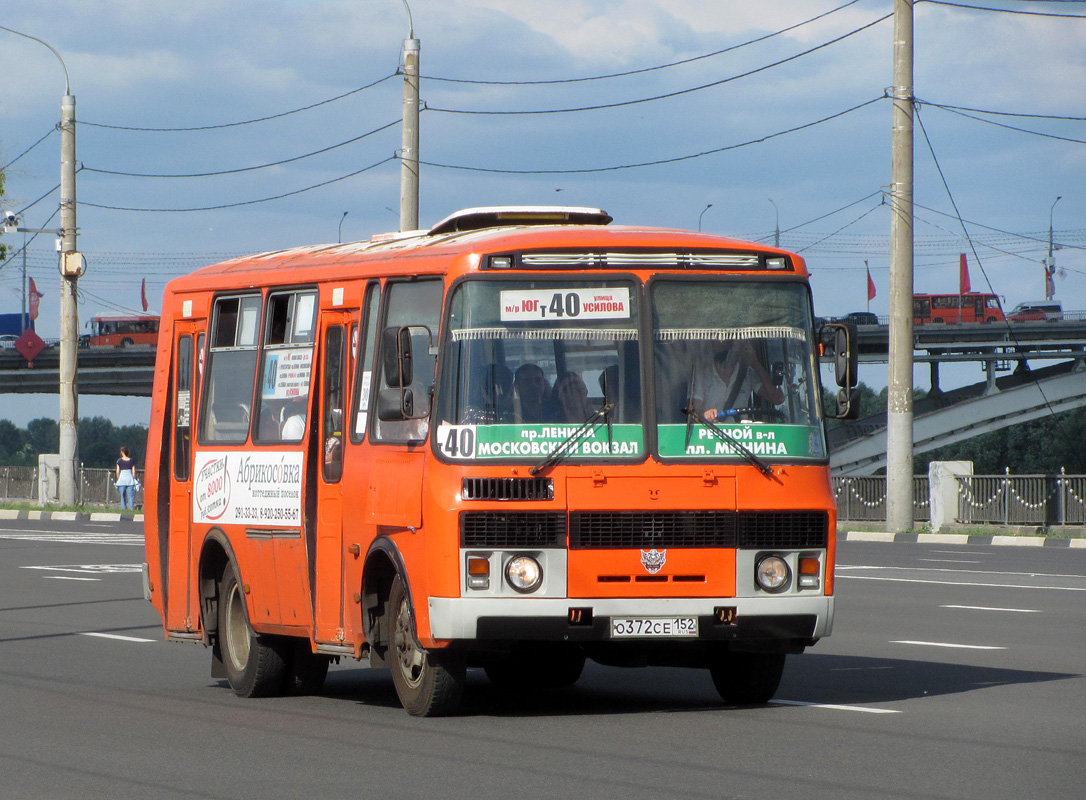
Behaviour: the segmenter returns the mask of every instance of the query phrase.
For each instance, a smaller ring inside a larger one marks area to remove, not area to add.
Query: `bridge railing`
[[[834,492],[837,503],[839,520],[862,521],[882,521],[886,519],[886,476],[842,476],[832,478]],[[927,476],[914,476],[914,520],[925,521],[930,520],[930,488]]]
[[[108,468],[91,468],[81,467],[79,471],[79,504],[120,505],[119,495],[115,487],[115,470]],[[13,500],[37,501],[39,497],[39,472],[37,467],[12,467],[0,467],[0,499]],[[143,492],[142,487],[136,494],[136,508],[143,507]],[[143,470],[137,470],[137,479],[143,482]]]
[[[990,523],[1006,525],[1030,525],[1041,526],[1086,524],[1086,475],[1066,475],[1062,472],[1054,475],[991,475],[957,476],[959,497],[957,521],[963,523]]]

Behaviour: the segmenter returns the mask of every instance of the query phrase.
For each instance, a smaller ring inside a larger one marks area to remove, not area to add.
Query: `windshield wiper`
[[[691,433],[695,422],[699,423],[711,431],[715,437],[731,446],[740,456],[743,460],[755,467],[768,479],[778,480],[774,474],[770,465],[763,461],[744,445],[727,434],[714,423],[706,419],[694,409],[694,369],[692,366],[688,398],[686,407],[681,410],[687,417],[685,448],[689,449]]]
[[[609,402],[600,407],[589,416],[582,425],[575,430],[553,450],[538,464],[529,469],[529,474],[536,475],[543,470],[556,464],[567,456],[575,444],[594,431],[601,419],[607,422],[609,451],[613,450],[612,441],[612,430],[610,412],[615,408],[614,403]]]

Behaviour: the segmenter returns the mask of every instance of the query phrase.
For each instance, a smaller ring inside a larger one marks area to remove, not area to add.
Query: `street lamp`
[[[712,203],[709,203],[702,211],[699,215],[698,226],[698,231],[701,232],[702,228],[702,219],[704,215],[713,205]]]
[[[775,248],[780,246],[779,211],[774,201],[770,198],[767,200],[773,205],[775,212],[775,221],[774,244]]]
[[[1045,299],[1051,299],[1054,295],[1054,284],[1052,277],[1054,270],[1053,216],[1054,212],[1054,207],[1062,197],[1058,195],[1050,207],[1050,218],[1048,250],[1048,255],[1045,265]]]
[[[76,151],[75,142],[76,98],[71,93],[68,72],[61,56],[53,47],[38,38],[0,25],[2,30],[36,41],[49,49],[60,62],[65,78],[65,93],[62,99],[60,124],[61,138],[60,228],[61,234],[60,259],[61,281],[59,363],[59,499],[62,505],[74,505],[77,501],[77,470],[78,444],[77,437],[78,403],[77,371],[78,315],[77,309],[78,279],[82,272],[82,256],[77,252],[76,189]]]
[[[344,211],[341,218],[339,222],[337,242],[342,243],[342,228],[343,222],[350,211]]]

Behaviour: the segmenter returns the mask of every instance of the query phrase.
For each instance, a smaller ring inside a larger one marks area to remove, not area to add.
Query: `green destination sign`
[[[764,424],[718,424],[718,429],[744,446],[754,455],[765,458],[783,457],[792,458],[825,458],[826,454],[819,428],[803,425]],[[658,449],[661,457],[729,457],[740,458],[738,450],[727,442],[720,440],[706,425],[694,424],[691,429],[689,447],[686,446],[686,424],[660,424],[658,428]]]
[[[544,458],[560,446],[581,426],[573,424],[549,424],[439,425],[436,434],[437,446],[445,457],[458,460],[515,459],[520,458],[531,459]],[[602,423],[565,449],[570,458],[592,458],[641,457],[644,452],[643,426],[635,424],[615,424],[611,426],[611,439],[609,443],[607,425]]]

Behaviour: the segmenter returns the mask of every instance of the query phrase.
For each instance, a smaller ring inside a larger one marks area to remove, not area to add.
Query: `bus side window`
[[[316,292],[312,290],[273,293],[268,296],[261,367],[258,417],[255,437],[257,441],[269,443],[302,441],[307,423],[316,318]]]
[[[205,401],[200,405],[201,441],[242,443],[248,435],[257,362],[257,342],[261,299],[259,295],[219,298],[215,304],[212,322],[212,332],[208,356]]]
[[[338,482],[342,474],[343,452],[343,418],[344,400],[343,381],[344,371],[345,331],[342,326],[336,325],[327,328],[325,335],[324,360],[322,372],[323,378],[322,416],[323,466],[323,476],[325,481],[331,483]]]
[[[376,439],[387,441],[414,442],[424,440],[428,434],[430,398],[435,376],[436,356],[430,354],[430,345],[437,345],[444,286],[441,280],[426,280],[411,282],[390,282],[386,288],[386,305],[384,321],[384,330],[411,326],[412,350],[414,361],[410,388],[416,403],[416,413],[427,413],[424,418],[399,421],[375,420],[374,435]],[[389,389],[388,377],[382,368],[380,376],[380,389]],[[379,354],[379,365],[383,356]]]
[[[358,353],[353,355],[358,369],[354,384],[353,412],[353,421],[350,427],[350,438],[353,443],[359,443],[365,438],[370,402],[373,362],[376,338],[380,292],[379,284],[374,282],[367,288],[362,329],[359,333],[361,340]]]
[[[185,334],[178,339],[176,355],[175,391],[174,446],[174,476],[177,481],[188,481],[191,450],[192,379],[193,367],[192,363],[193,349],[192,336]]]

